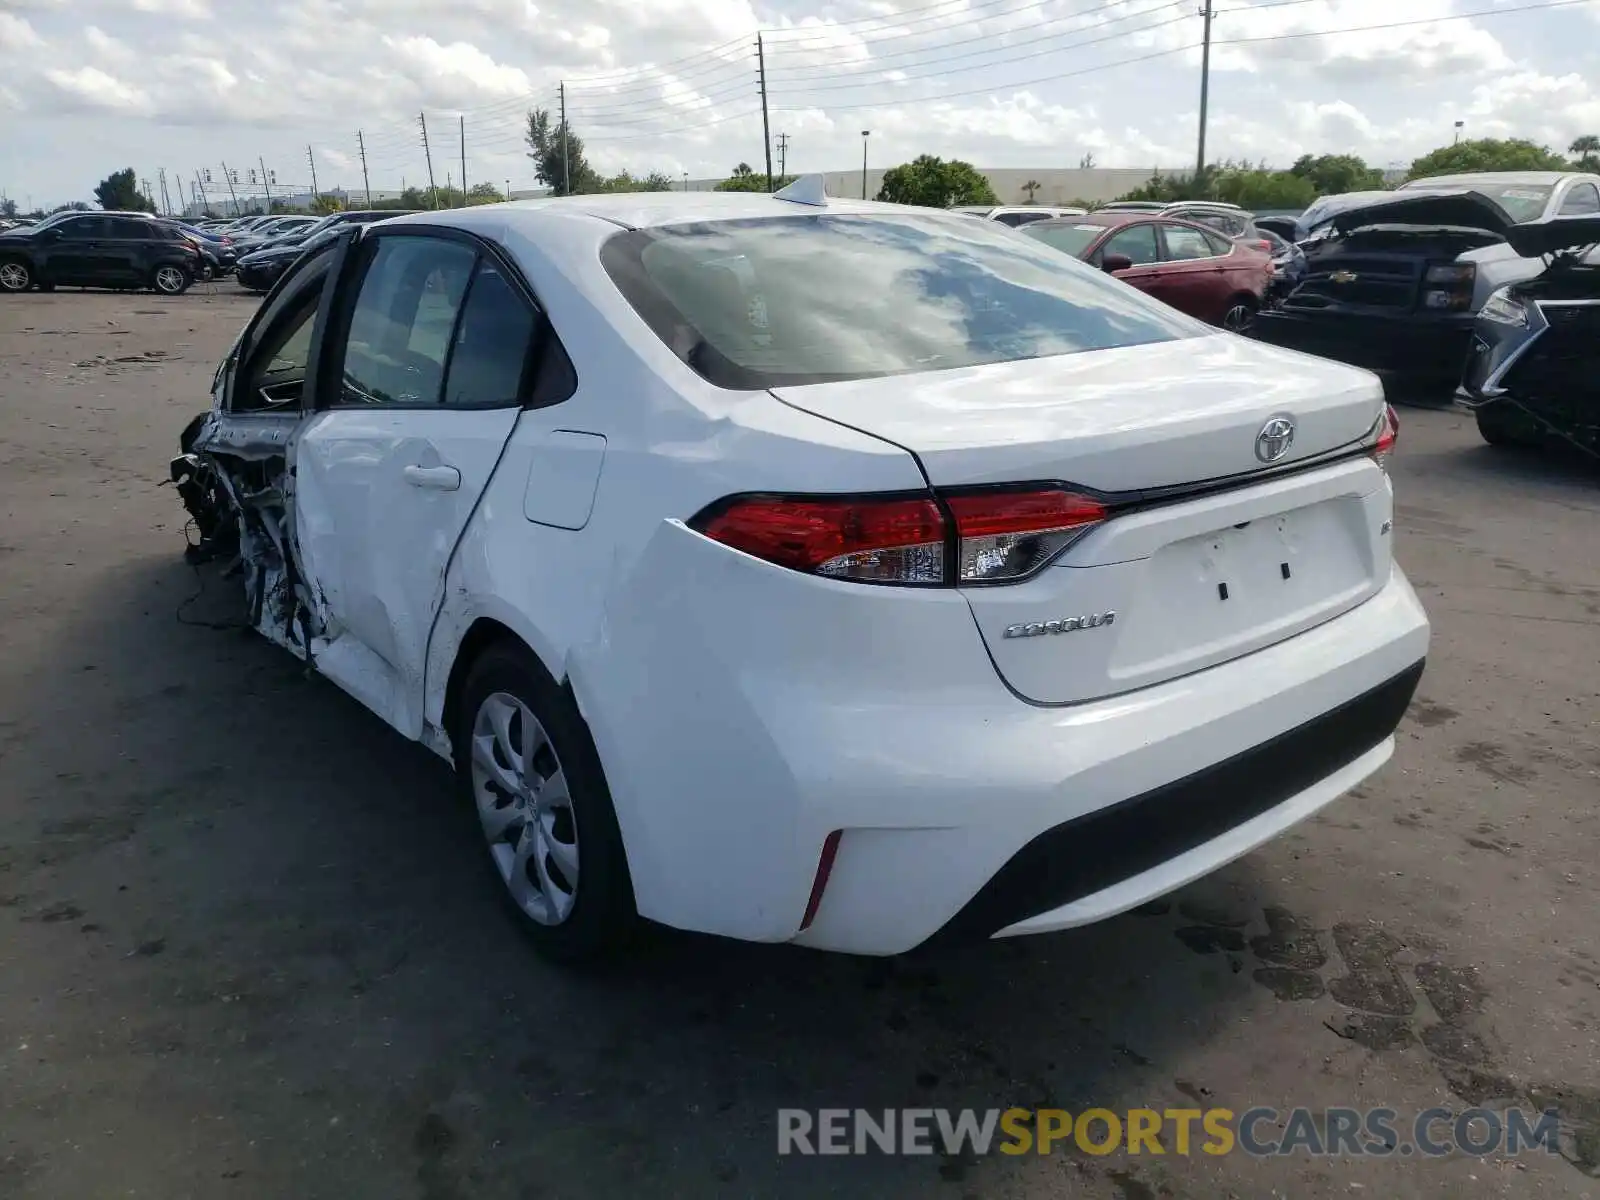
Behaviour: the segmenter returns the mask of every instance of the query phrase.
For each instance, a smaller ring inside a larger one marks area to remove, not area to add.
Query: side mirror
[[[1129,256],[1119,254],[1110,254],[1103,256],[1101,263],[1102,271],[1113,273],[1129,269],[1135,265]]]

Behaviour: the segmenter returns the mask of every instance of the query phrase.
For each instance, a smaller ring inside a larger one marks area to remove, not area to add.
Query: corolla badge
[[[1292,418],[1286,415],[1280,415],[1270,418],[1262,427],[1255,438],[1255,456],[1264,463],[1272,463],[1282,458],[1291,447],[1295,433],[1295,424]]]
[[[1045,621],[1013,624],[1006,627],[1003,634],[1004,638],[1032,637],[1071,632],[1084,629],[1113,625],[1116,615],[1114,611],[1105,612]]]
[[[1333,272],[1329,276],[1330,280],[1335,283],[1344,284],[1355,282],[1358,278],[1357,273],[1346,270],[1338,270]]]

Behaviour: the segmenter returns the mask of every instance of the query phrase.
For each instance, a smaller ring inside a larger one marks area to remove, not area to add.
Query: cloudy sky
[[[520,136],[529,106],[555,107],[558,82],[566,81],[570,115],[598,169],[715,177],[742,159],[760,165],[763,146],[754,52],[755,33],[765,31],[773,135],[788,134],[790,170],[846,170],[859,161],[861,129],[870,129],[874,166],[933,152],[990,167],[1073,167],[1087,153],[1101,166],[1185,165],[1194,159],[1201,25],[1196,0],[275,0],[0,0],[0,189],[20,203],[49,204],[87,197],[100,177],[126,164],[148,178],[267,166],[283,185],[309,183],[308,144],[321,187],[361,185],[356,131],[363,131],[374,189],[427,179],[416,114],[426,112],[439,179],[460,173],[459,118],[465,121],[468,180],[535,186]],[[1563,148],[1579,133],[1600,133],[1600,0],[1554,7],[1546,0],[1216,0],[1210,153],[1286,164],[1301,152],[1355,152],[1384,167],[1450,140],[1456,119],[1474,136],[1525,136]]]

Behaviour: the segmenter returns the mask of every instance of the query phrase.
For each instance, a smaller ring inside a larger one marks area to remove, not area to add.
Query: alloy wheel
[[[494,692],[483,700],[475,717],[471,738],[471,768],[472,790],[480,822],[496,867],[517,906],[539,925],[560,925],[571,915],[576,897],[579,869],[578,829],[567,777],[548,732],[523,701],[506,692]]]
[[[10,262],[0,264],[0,288],[9,291],[22,291],[28,287],[30,281],[28,269],[21,264]]]
[[[168,265],[158,268],[155,277],[156,287],[162,292],[168,294],[176,294],[182,291],[186,280],[183,272],[180,268]]]
[[[1239,333],[1244,332],[1251,325],[1254,315],[1254,310],[1249,304],[1239,303],[1229,308],[1223,319],[1223,328],[1232,332]]]

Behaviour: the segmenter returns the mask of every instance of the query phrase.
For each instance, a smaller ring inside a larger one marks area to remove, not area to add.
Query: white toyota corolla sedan
[[[936,211],[828,198],[808,179],[776,196],[702,193],[588,196],[420,214],[357,229],[302,258],[266,299],[216,374],[213,410],[191,423],[172,469],[204,539],[193,553],[237,563],[253,624],[394,726],[452,761],[506,899],[545,953],[575,959],[618,946],[639,917],[686,929],[868,954],[899,953],[937,936],[1002,936],[1062,929],[1111,916],[1214,870],[1315,812],[1383,766],[1424,665],[1429,622],[1392,556],[1392,489],[1384,466],[1398,429],[1374,375],[1219,332],[1003,226]]]

